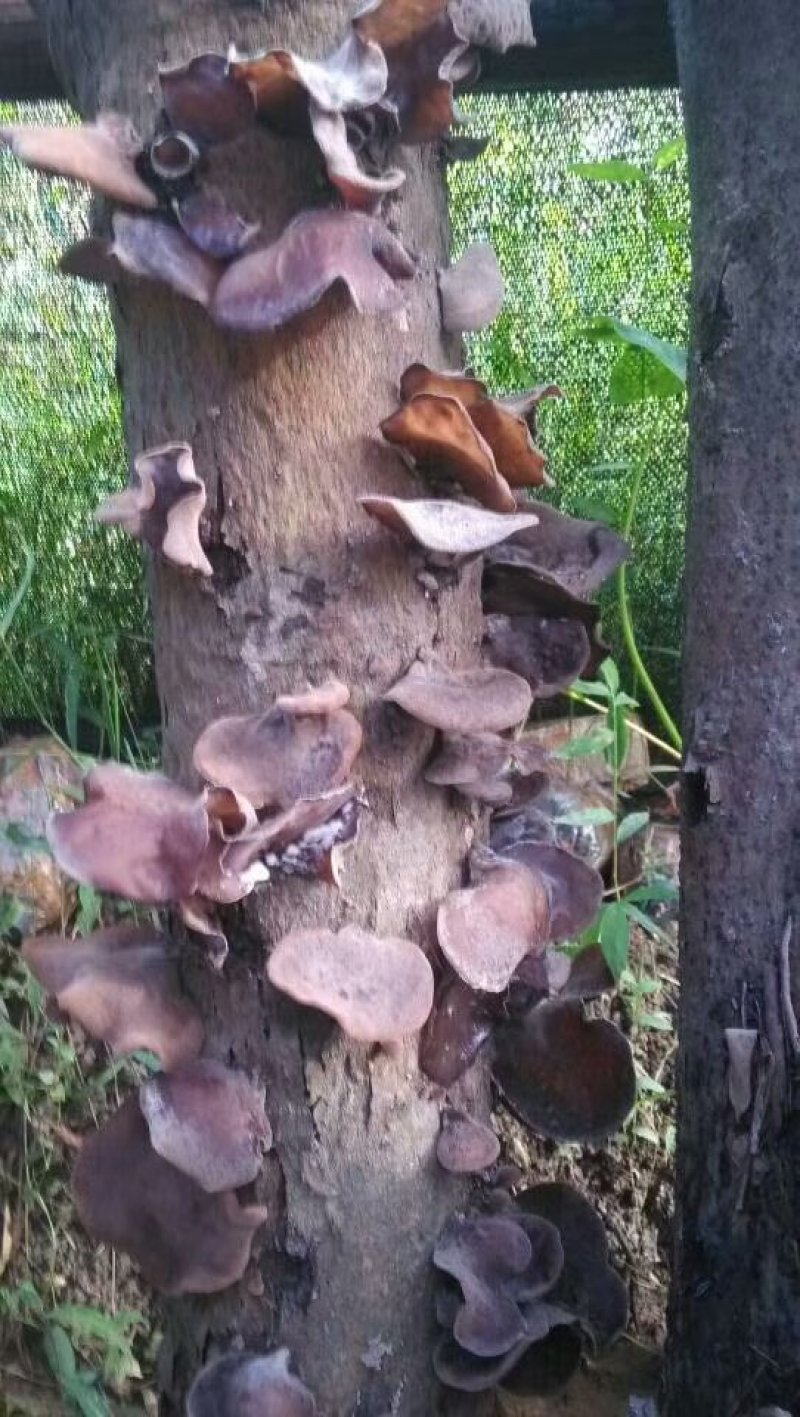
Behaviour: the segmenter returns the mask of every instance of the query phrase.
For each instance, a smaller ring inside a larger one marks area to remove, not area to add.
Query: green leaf
[[[615,821],[615,815],[609,808],[588,808],[584,809],[575,809],[553,819],[557,825],[572,827],[593,826],[605,825]]]
[[[662,144],[652,158],[653,169],[658,172],[666,171],[682,158],[686,151],[686,140],[685,135],[681,135]]]
[[[580,332],[586,338],[606,342],[619,343],[645,351],[673,374],[680,385],[685,386],[687,378],[687,359],[686,350],[637,327],[630,326],[610,316],[603,316],[594,321],[588,327],[584,327]]]
[[[45,1355],[49,1366],[55,1378],[62,1387],[72,1382],[76,1373],[76,1361],[73,1346],[65,1330],[55,1324],[48,1324],[45,1329],[43,1343]]]
[[[638,1021],[640,1025],[653,1031],[664,1032],[673,1032],[673,1023],[671,1017],[665,1012],[660,1010],[649,1013],[642,1013]]]
[[[11,822],[0,828],[0,836],[4,837],[10,844],[28,852],[49,854],[50,848],[46,837],[30,832],[23,824]]]
[[[626,897],[627,902],[640,905],[644,904],[665,902],[670,903],[676,903],[679,898],[679,889],[675,883],[665,880],[653,880],[652,882],[643,884],[630,891]]]
[[[646,182],[649,177],[648,172],[640,166],[621,158],[612,158],[604,161],[590,162],[581,162],[570,164],[568,170],[571,174],[588,180],[630,184]]]
[[[671,1091],[663,1086],[663,1085],[640,1068],[637,1068],[637,1088],[640,1094],[659,1099],[668,1099],[671,1095]]]
[[[617,832],[617,846],[621,845],[649,825],[650,815],[647,811],[629,813],[620,823]]]
[[[575,498],[573,502],[573,511],[576,516],[600,522],[613,528],[617,525],[618,517],[616,510],[598,499],[588,496]]]
[[[568,760],[600,754],[614,739],[613,732],[607,727],[603,726],[572,740],[553,751],[551,755],[555,759]]]
[[[639,925],[643,930],[654,938],[667,945],[671,946],[672,942],[668,934],[647,915],[627,899],[622,903],[631,921]]]
[[[570,688],[576,692],[596,698],[608,698],[608,686],[600,680],[588,681],[581,679],[577,679],[572,682]]]
[[[599,674],[608,687],[611,694],[616,696],[620,688],[620,678],[618,669],[613,659],[607,657],[601,664],[599,668]]]
[[[618,407],[627,407],[651,399],[667,399],[682,395],[685,384],[670,370],[645,350],[631,347],[623,350],[612,368],[609,381],[609,395],[611,403]]]
[[[4,641],[11,627],[21,605],[29,589],[35,567],[35,557],[33,552],[23,540],[21,547],[25,561],[23,572],[19,582],[12,594],[8,604],[0,617],[0,644]]]
[[[623,904],[619,902],[613,902],[603,907],[600,918],[599,941],[604,958],[615,979],[619,979],[628,962],[630,943],[630,923]]]

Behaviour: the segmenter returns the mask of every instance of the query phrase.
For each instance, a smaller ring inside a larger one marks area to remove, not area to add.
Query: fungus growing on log
[[[437,988],[433,1009],[420,1037],[419,1060],[421,1068],[430,1079],[445,1088],[452,1086],[472,1064],[490,1036],[494,1019],[493,1001],[485,996],[478,994],[453,973],[448,973]]]
[[[530,47],[535,45],[532,24],[530,3],[526,0],[449,0],[448,7],[458,34],[471,44],[504,53],[511,47],[520,46]]]
[[[54,998],[58,1008],[92,1037],[104,1041],[116,1055],[143,1049],[153,1052],[168,1071],[197,1057],[203,1042],[203,1026],[198,1012],[180,990],[175,950],[163,934],[153,928],[121,924],[70,940],[60,936],[39,936],[24,941],[22,956],[46,992]]]
[[[598,871],[571,852],[559,846],[542,844],[524,839],[509,843],[505,837],[495,838],[490,837],[490,841],[498,840],[499,848],[496,853],[506,860],[516,861],[541,878],[546,886],[549,901],[551,938],[553,942],[574,939],[596,919],[602,901],[603,881]]]
[[[200,160],[200,150],[191,138],[186,134],[170,130],[156,136],[150,145],[149,154],[150,163],[153,170],[165,183],[182,181],[192,173]]]
[[[443,328],[450,333],[478,331],[491,324],[501,311],[505,296],[505,286],[496,255],[489,243],[481,242],[468,247],[459,260],[446,270],[440,271],[438,276]]]
[[[522,866],[503,864],[485,874],[477,885],[450,893],[438,908],[437,935],[442,952],[458,975],[472,988],[487,993],[500,993],[506,988],[521,960],[532,951],[543,951],[549,939],[550,921],[549,898],[544,882]]]
[[[231,1353],[208,1364],[199,1373],[188,1394],[186,1411],[187,1417],[315,1417],[317,1407],[312,1392],[289,1370],[290,1350],[282,1348],[266,1355],[244,1352]]]
[[[538,522],[535,527],[522,529],[509,540],[503,560],[507,564],[515,563],[556,582],[572,596],[582,598],[595,593],[608,578],[630,556],[630,546],[621,536],[603,522],[586,520],[563,514],[547,504],[536,504]]]
[[[436,1153],[438,1162],[445,1170],[457,1174],[475,1174],[486,1170],[496,1162],[500,1153],[500,1143],[492,1129],[466,1114],[455,1109],[447,1109],[443,1114],[440,1134],[437,1143]]]
[[[287,697],[263,714],[227,716],[213,721],[198,738],[193,753],[194,767],[209,783],[238,791],[257,808],[289,809],[302,798],[313,798],[345,783],[362,744],[362,731],[356,718],[344,708],[327,711],[327,699],[318,699],[310,709],[304,695],[299,708]]]
[[[452,1328],[455,1341],[468,1352],[482,1358],[496,1357],[509,1351],[527,1335],[526,1318],[519,1301],[535,1299],[552,1288],[563,1266],[563,1254],[558,1232],[551,1224],[542,1220],[537,1227],[523,1226],[515,1217],[507,1216],[455,1218],[448,1223],[434,1250],[433,1261],[438,1269],[457,1281],[464,1300],[455,1313]]]
[[[533,428],[517,407],[489,396],[485,384],[465,373],[433,370],[418,361],[407,367],[400,379],[401,399],[406,409],[410,409],[416,400],[427,400],[402,419],[402,409],[388,421],[392,441],[404,441],[401,435],[412,434],[420,441],[419,453],[409,442],[409,450],[432,472],[437,471],[436,458],[448,460],[447,443],[458,439],[459,446],[467,450],[476,448],[490,451],[495,474],[510,488],[549,485],[545,457],[533,442]],[[526,499],[513,498],[517,511],[539,513],[539,503],[533,508]],[[461,410],[457,421],[453,411],[436,410],[436,403],[453,400]],[[495,510],[511,512],[511,504],[507,500]],[[444,450],[437,450],[434,434],[446,444]],[[472,437],[464,426],[465,421],[472,426]],[[476,490],[470,494],[483,501]],[[429,447],[422,441],[427,435]]]
[[[213,569],[201,546],[199,535],[200,519],[206,504],[206,487],[195,471],[191,447],[185,443],[172,443],[146,451],[135,457],[132,484],[123,491],[107,497],[95,511],[96,520],[105,524],[117,524],[130,534],[142,540],[178,567],[211,577]]]
[[[260,229],[260,224],[247,222],[229,203],[223,192],[215,188],[204,186],[194,188],[183,196],[173,201],[173,209],[181,229],[197,249],[216,260],[230,260],[240,255],[254,240]]]
[[[349,141],[346,122],[342,113],[327,111],[312,100],[310,107],[310,123],[315,140],[323,156],[329,181],[339,191],[346,209],[368,213],[374,212],[388,193],[397,191],[406,180],[406,173],[396,168],[389,168],[378,174],[370,175],[360,167]]]
[[[513,797],[512,781],[518,778],[531,779],[542,786],[548,780],[542,771],[548,756],[538,745],[517,739],[505,739],[494,733],[463,734],[459,733],[443,733],[435,755],[426,766],[424,773],[425,780],[437,786],[450,786],[468,799],[499,806],[510,803]]]
[[[494,1029],[493,1077],[509,1106],[524,1123],[539,1134],[556,1140],[601,1144],[621,1126],[636,1101],[636,1077],[630,1045],[619,1029],[607,1020],[587,1020],[580,1002],[555,1000],[538,1004],[522,1018],[508,1019]]]
[[[157,1074],[143,1083],[139,1090],[139,1102],[155,1152],[196,1182],[204,1191],[212,1193],[236,1189],[256,1180],[264,1153],[272,1146],[272,1132],[264,1110],[264,1090],[253,1084],[243,1072],[227,1068],[213,1059],[201,1058],[170,1073]]]
[[[535,698],[548,698],[562,692],[585,671],[591,655],[591,645],[586,627],[579,620],[527,614],[510,616],[494,614],[486,616],[484,622],[485,657],[493,665],[513,671],[526,680]]]
[[[301,134],[308,126],[308,105],[313,102],[326,113],[337,114],[369,108],[381,100],[387,84],[387,62],[381,47],[354,27],[336,51],[318,61],[307,60],[285,49],[272,49],[250,56],[233,53],[229,66],[231,75],[238,81],[246,84],[252,96],[258,117],[280,133]]]
[[[475,555],[504,540],[516,530],[535,525],[537,516],[532,513],[500,514],[458,502],[435,500],[403,500],[395,497],[368,495],[359,497],[359,503],[368,514],[402,538],[435,554],[449,559]]]
[[[475,72],[471,57],[467,54],[468,44],[456,31],[446,0],[376,0],[368,0],[354,19],[354,30],[361,39],[379,46],[386,58],[388,69],[386,92],[380,97],[380,106],[392,119],[402,142],[410,144],[437,140],[447,132],[453,121],[453,84]]]
[[[185,63],[159,68],[159,79],[163,105],[171,126],[188,134],[203,147],[233,140],[249,129],[255,122],[256,108],[251,89],[225,57],[210,53],[197,55]]]
[[[517,505],[508,483],[497,468],[491,448],[475,427],[466,408],[456,398],[435,395],[416,394],[398,411],[382,422],[381,430],[385,439],[409,454],[421,470],[431,475],[458,482],[469,495],[486,507],[501,513],[516,513]]]
[[[123,115],[107,112],[99,114],[95,123],[81,126],[38,126],[14,125],[0,127],[0,146],[7,145],[17,158],[33,169],[86,183],[95,191],[123,204],[153,210],[157,205],[157,196],[138,175],[134,161],[142,151],[142,145],[130,122]]]
[[[586,1329],[597,1347],[602,1347],[612,1342],[625,1328],[628,1316],[628,1295],[625,1283],[609,1263],[605,1226],[590,1203],[575,1189],[561,1182],[549,1182],[536,1185],[515,1194],[514,1205],[526,1214],[538,1216],[555,1226],[560,1236],[564,1255],[564,1265],[551,1298],[570,1309]]]
[[[143,773],[115,763],[102,763],[91,769],[84,780],[85,802],[72,811],[51,815],[46,832],[53,853],[61,868],[86,885],[149,904],[166,904],[192,894],[209,837],[209,827],[204,795],[191,793],[157,773]]]
[[[137,1096],[130,1096],[102,1127],[84,1139],[73,1174],[73,1187],[78,1215],[95,1242],[105,1242],[129,1254],[147,1282],[165,1294],[206,1294],[221,1291],[240,1279],[246,1269],[255,1232],[267,1218],[267,1211],[261,1206],[242,1206],[232,1191],[209,1194],[176,1167],[161,1158],[153,1148]]]
[[[124,273],[164,284],[180,295],[207,308],[210,304],[223,266],[199,249],[178,226],[160,216],[133,215],[117,210],[112,219],[113,239],[89,238],[69,248],[58,263],[62,273],[110,284],[118,283]]]
[[[530,689],[523,679],[507,671],[484,668],[453,670],[433,659],[414,662],[405,675],[383,696],[385,701],[396,704],[413,717],[424,723],[447,732],[471,733],[498,732],[516,726],[527,718],[531,703]]]
[[[329,1013],[350,1037],[363,1042],[385,1043],[397,1041],[421,1028],[432,1010],[434,983],[431,967],[419,946],[408,940],[394,937],[380,938],[354,926],[347,926],[337,933],[323,929],[299,930],[286,935],[275,945],[267,964],[267,977],[276,988],[301,1003]]]
[[[370,314],[390,313],[402,307],[402,292],[399,283],[414,276],[415,265],[403,246],[378,219],[355,212],[320,210],[304,212],[295,218],[271,246],[241,256],[227,267],[215,290],[210,312],[218,324],[235,330],[256,332],[274,329],[314,306],[335,283],[342,281],[357,311]]]

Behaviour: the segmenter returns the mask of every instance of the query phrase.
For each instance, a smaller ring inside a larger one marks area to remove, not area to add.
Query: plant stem
[[[633,719],[626,717],[624,721],[629,729],[659,748],[669,756],[679,763],[681,759],[681,752],[665,741],[647,730]],[[573,689],[566,690],[566,696],[573,701],[581,704],[605,715],[606,707],[597,701]]]
[[[680,755],[682,751],[682,738],[679,730],[657,690],[640,654],[636,640],[627,592],[626,566],[623,562],[618,571],[618,602],[625,644],[634,667],[661,725]],[[644,459],[639,459],[636,464],[632,488],[622,531],[626,541],[630,537],[642,482]]]

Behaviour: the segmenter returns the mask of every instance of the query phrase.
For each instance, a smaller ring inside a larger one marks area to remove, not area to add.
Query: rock
[[[55,864],[45,840],[46,819],[54,808],[69,806],[82,782],[82,771],[62,746],[54,739],[43,736],[30,739],[15,738],[0,750],[0,895],[14,898],[23,910],[17,926],[26,933],[59,926],[74,907],[74,889]]]

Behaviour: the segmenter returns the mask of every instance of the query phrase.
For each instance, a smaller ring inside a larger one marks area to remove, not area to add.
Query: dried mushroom
[[[431,967],[422,951],[411,941],[395,937],[380,938],[352,925],[335,933],[325,929],[295,931],[283,937],[272,951],[266,969],[271,984],[300,1003],[320,1009],[334,1017],[346,1034],[359,1041],[380,1043],[396,1041],[420,1029],[428,1017],[433,1003],[434,983]]]
[[[424,661],[415,661],[405,675],[383,696],[386,701],[396,704],[413,717],[424,723],[447,732],[471,733],[498,732],[516,726],[527,717],[531,702],[530,690],[524,680],[506,671],[481,668],[453,670],[432,659]]]
[[[210,1194],[156,1153],[150,1141],[146,1122],[135,1095],[129,1097],[101,1128],[84,1139],[73,1174],[73,1188],[78,1215],[94,1241],[111,1244],[132,1257],[147,1283],[166,1294],[207,1294],[221,1291],[240,1279],[247,1265],[254,1233],[268,1217],[264,1207],[241,1205],[232,1191]]]
[[[635,1103],[636,1077],[630,1045],[618,1028],[608,1020],[587,1020],[579,1002],[556,1000],[538,1004],[521,1018],[510,1018],[494,1030],[493,1077],[510,1107],[531,1130],[555,1140],[600,1144],[619,1129]]]
[[[211,1059],[201,1058],[169,1073],[156,1074],[141,1085],[138,1102],[146,1120],[153,1149],[164,1159],[197,1182],[204,1191],[212,1193],[236,1189],[256,1180],[263,1156],[273,1143],[270,1126],[265,1114],[263,1089],[254,1085],[243,1072],[231,1069]]]
[[[403,246],[378,219],[355,212],[323,210],[300,213],[272,245],[243,255],[228,266],[215,290],[210,312],[217,323],[231,329],[254,332],[273,330],[314,306],[333,285],[342,281],[357,311],[370,314],[389,313],[402,307],[402,291],[398,282],[412,278],[416,267]]]
[[[436,555],[454,558],[475,555],[507,538],[516,530],[536,524],[536,515],[521,513],[504,515],[458,502],[434,500],[403,500],[392,496],[360,496],[359,502],[366,512],[405,540],[417,545]]]
[[[245,1351],[228,1354],[206,1365],[194,1381],[187,1398],[186,1417],[315,1417],[317,1407],[312,1393],[289,1369],[289,1350],[283,1347],[265,1356]]]
[[[46,831],[55,859],[66,872],[86,885],[148,904],[166,904],[192,894],[210,834],[204,796],[191,793],[157,773],[143,773],[115,763],[104,763],[92,768],[84,780],[85,802],[73,810],[52,815]]]
[[[38,936],[25,941],[22,954],[31,971],[62,1012],[94,1038],[106,1042],[116,1055],[143,1049],[153,1052],[167,1071],[194,1059],[203,1045],[203,1028],[199,1014],[180,990],[175,949],[162,933],[152,928],[120,924],[72,940],[59,936]]]
[[[206,487],[195,472],[191,448],[187,443],[172,443],[142,452],[135,460],[132,484],[124,491],[110,496],[96,509],[95,516],[100,523],[121,525],[125,531],[145,542],[178,567],[208,576],[213,575],[213,569],[201,546],[199,534],[200,519],[206,504]]]
[[[491,324],[501,311],[505,296],[504,281],[493,248],[484,242],[471,245],[453,266],[439,273],[439,286],[443,328],[450,333],[477,331]]]
[[[117,202],[146,209],[157,207],[157,196],[138,175],[135,162],[142,150],[142,145],[128,120],[118,113],[100,113],[94,123],[80,126],[40,126],[14,125],[0,127],[0,146],[8,146],[17,158],[33,169],[79,181]]]

